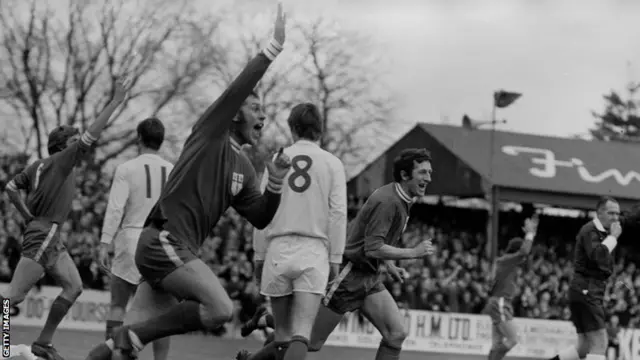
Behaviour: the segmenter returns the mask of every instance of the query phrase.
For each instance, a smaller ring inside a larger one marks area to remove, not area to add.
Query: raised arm
[[[529,254],[532,248],[533,241],[537,233],[538,221],[538,217],[534,215],[534,217],[526,219],[523,227],[523,231],[525,232],[524,240],[520,248],[517,252],[510,254],[506,254],[496,260],[502,262],[507,265],[519,265]]]
[[[91,140],[91,142],[95,141],[100,135],[114,112],[120,104],[124,101],[129,84],[127,81],[124,80],[116,82],[114,95],[112,100],[107,105],[92,124],[86,130],[86,139]]]
[[[222,136],[226,134],[234,118],[240,109],[243,103],[252,92],[265,73],[272,62],[279,54],[283,50],[283,46],[285,41],[285,33],[286,19],[282,9],[282,5],[278,4],[277,16],[275,21],[273,37],[266,48],[265,48],[248,63],[242,71],[233,81],[220,97],[214,101],[196,123],[193,128],[193,132],[204,131],[206,136]]]
[[[333,173],[332,180],[332,186],[329,198],[329,218],[328,236],[330,247],[330,262],[336,264],[342,263],[342,257],[344,252],[346,240],[347,214],[347,200],[346,179],[344,167],[340,161],[336,159],[336,162],[332,169]]]

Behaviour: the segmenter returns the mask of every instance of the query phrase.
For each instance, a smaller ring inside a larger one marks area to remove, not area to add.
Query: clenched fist
[[[278,179],[282,179],[286,176],[288,172],[291,167],[291,162],[288,156],[283,152],[284,148],[280,148],[280,149],[276,157],[273,161],[266,164],[267,169],[270,175]]]

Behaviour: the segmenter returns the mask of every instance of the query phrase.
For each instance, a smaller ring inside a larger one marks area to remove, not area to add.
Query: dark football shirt
[[[262,195],[255,171],[248,158],[241,151],[239,145],[230,139],[229,132],[230,125],[244,102],[268,68],[271,62],[264,54],[260,53],[250,61],[241,73],[215,102],[206,111],[193,126],[192,131],[185,143],[184,148],[170,175],[159,199],[147,219],[146,224],[152,223],[170,232],[174,237],[183,242],[194,252],[198,250],[208,234],[228,208],[232,206],[255,226],[262,228],[271,220],[279,204],[280,195],[269,191]]]
[[[376,190],[367,200],[355,218],[349,225],[345,249],[344,258],[353,263],[358,269],[369,272],[376,273],[384,260],[369,257],[365,254],[370,251],[374,251],[385,245],[397,246],[401,240],[401,236],[406,227],[409,217],[411,200],[397,183],[390,183]]]
[[[74,168],[88,151],[95,140],[92,136],[85,132],[80,139],[63,150],[54,154],[47,158],[35,161],[14,178],[13,182],[17,188],[27,192],[26,204],[30,212],[36,219],[50,221],[60,224],[67,220],[76,190],[76,176]]]

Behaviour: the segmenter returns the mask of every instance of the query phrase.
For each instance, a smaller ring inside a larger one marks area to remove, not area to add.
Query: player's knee
[[[321,350],[325,342],[325,339],[315,339],[311,338],[309,342],[308,348],[310,352],[317,352]]]
[[[586,357],[589,353],[591,349],[590,350],[591,347],[588,341],[579,341],[578,344],[575,349],[580,359],[582,359]]]
[[[113,320],[117,321],[121,321],[124,319],[125,315],[125,308],[121,306],[113,304],[112,303],[110,310],[110,319]]]
[[[219,326],[232,320],[234,307],[231,299],[227,297],[224,299],[218,299],[217,302],[210,302],[206,304],[201,304],[201,317],[203,325],[207,328],[212,329],[219,327]]]
[[[390,345],[400,348],[402,345],[408,334],[405,328],[399,328],[397,329],[392,329],[383,332],[382,336],[384,341]]]
[[[503,340],[502,344],[504,348],[506,351],[510,351],[512,349],[516,346],[518,342],[516,338],[506,337]]]
[[[63,290],[64,297],[69,300],[74,301],[81,295],[83,291],[83,287],[81,282],[79,283],[71,283],[66,286]]]
[[[17,290],[10,286],[9,287],[7,294],[8,292],[8,298],[9,298],[12,305],[17,305],[23,302],[26,298],[27,292],[21,291],[15,291]]]

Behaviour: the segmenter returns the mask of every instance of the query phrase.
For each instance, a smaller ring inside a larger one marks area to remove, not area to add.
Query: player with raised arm
[[[99,256],[100,264],[111,273],[110,291],[111,295],[111,307],[107,320],[106,339],[111,338],[113,329],[122,325],[126,307],[141,280],[141,276],[135,264],[134,257],[139,237],[146,219],[158,199],[172,169],[173,165],[157,154],[164,140],[165,128],[158,118],[148,118],[138,124],[137,129],[139,156],[118,166],[115,171],[102,230],[101,243]],[[153,341],[154,360],[167,360],[169,348],[169,337]],[[110,265],[110,251],[113,246],[114,258]]]
[[[331,272],[336,275],[342,260],[345,244],[347,219],[346,179],[343,165],[339,159],[319,147],[317,142],[322,135],[322,117],[316,106],[307,102],[296,106],[292,109],[288,122],[295,143],[283,151],[291,158],[292,168],[285,179],[281,205],[270,225],[262,231],[256,230],[253,238],[257,273],[262,294],[270,298],[275,327],[274,341],[251,358],[256,359],[267,358],[279,351],[284,353],[284,360],[301,360],[306,358],[311,330]]]
[[[523,228],[525,235],[524,240],[520,238],[515,238],[510,241],[504,255],[496,259],[493,268],[492,280],[490,295],[483,312],[491,317],[493,325],[492,330],[493,343],[487,360],[501,360],[517,343],[517,328],[513,320],[513,313],[512,302],[517,288],[516,281],[518,267],[522,265],[527,258],[531,250],[533,242],[537,232],[538,222],[537,215],[525,220]]]
[[[124,99],[126,84],[116,83],[113,98],[98,117],[81,136],[76,128],[69,126],[59,126],[49,133],[48,146],[49,157],[35,161],[6,185],[6,190],[10,200],[22,215],[26,224],[22,246],[22,256],[17,266],[6,294],[2,294],[3,298],[9,298],[13,306],[22,302],[30,290],[46,272],[62,287],[61,294],[52,302],[44,327],[36,341],[31,345],[31,350],[36,356],[48,360],[61,360],[62,358],[51,344],[53,336],[58,326],[82,291],[82,281],[75,264],[59,236],[59,226],[67,220],[76,190],[76,175],[74,170],[99,136],[113,113]],[[27,194],[25,202],[19,190],[24,190]]]
[[[395,301],[382,282],[386,271],[396,278],[404,272],[393,263],[397,260],[422,258],[434,252],[430,239],[424,240],[413,248],[402,248],[398,246],[409,219],[410,208],[415,198],[424,196],[432,174],[431,157],[427,149],[404,149],[393,162],[393,176],[395,181],[378,189],[370,196],[349,226],[346,245],[340,272],[329,286],[313,327],[309,347],[311,351],[318,351],[346,313],[358,310],[378,329],[382,337],[376,356],[376,360],[392,360],[399,359],[402,346],[407,333],[404,323],[404,318]]]
[[[617,241],[622,232],[620,221],[620,208],[618,202],[612,197],[603,197],[596,203],[596,217],[581,228],[577,235],[574,256],[574,273],[568,293],[569,307],[571,311],[571,320],[575,326],[578,336],[577,346],[563,350],[550,360],[605,360],[605,356],[608,345],[607,325],[604,306],[604,298],[607,282],[613,273],[614,265],[613,252],[617,245]]]
[[[253,90],[277,55],[281,52],[285,37],[285,18],[279,3],[273,38],[267,48],[251,60],[239,75],[194,125],[190,134],[157,203],[151,211],[137,245],[135,261],[144,281],[138,286],[130,308],[125,317],[125,325],[114,330],[113,339],[97,346],[90,353],[87,359],[130,359],[148,343],[164,337],[220,327],[233,316],[233,303],[216,275],[196,254],[210,231],[229,207],[233,207],[255,227],[262,229],[270,223],[279,206],[283,179],[291,166],[287,156],[280,152],[274,161],[266,164],[270,175],[266,189],[263,193],[251,162],[241,150],[242,145],[256,143],[259,139],[265,116],[260,100]],[[166,304],[174,303],[176,298],[183,300],[166,311]]]

